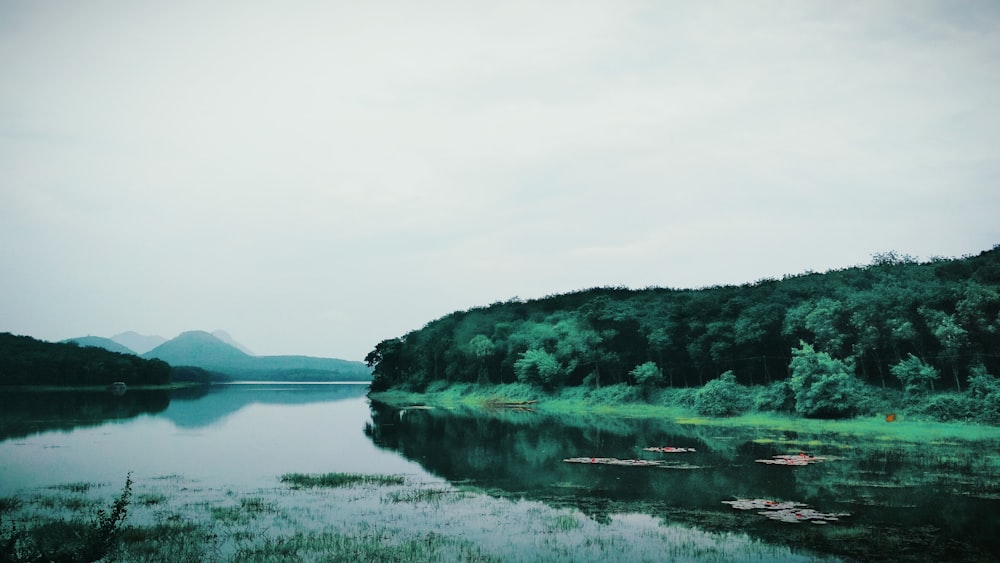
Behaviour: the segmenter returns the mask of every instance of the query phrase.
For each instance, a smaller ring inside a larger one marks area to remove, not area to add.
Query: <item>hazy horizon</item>
[[[667,2],[597,0],[578,2],[297,2],[291,5],[256,1],[146,3],[141,2],[0,2],[0,178],[0,330],[52,340],[133,332],[170,338],[186,330],[224,330],[259,355],[305,355],[360,360],[382,339],[400,336],[448,313],[518,297],[528,299],[600,286],[699,288],[868,264],[875,253],[894,251],[924,259],[978,254],[1000,242],[1000,4],[988,1],[782,2]]]

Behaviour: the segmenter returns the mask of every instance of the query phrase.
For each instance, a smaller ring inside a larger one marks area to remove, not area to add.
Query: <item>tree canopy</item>
[[[24,336],[0,333],[0,385],[44,385],[77,386],[107,385],[119,381],[131,385],[161,385],[171,382],[171,366],[160,360],[145,360],[134,355],[112,352],[99,347],[80,346],[75,343],[51,343]]]
[[[740,285],[692,289],[599,287],[527,301],[514,299],[443,316],[410,333],[380,342],[366,360],[374,374],[373,390],[400,388],[421,390],[433,382],[528,383],[545,389],[620,384],[644,387],[698,387],[729,373],[714,394],[737,385],[792,384],[796,409],[805,414],[834,413],[838,394],[851,386],[864,384],[919,394],[932,387],[937,391],[963,391],[976,374],[1000,374],[1000,246],[975,256],[922,262],[894,252],[875,255],[871,264],[822,273],[807,273]]]

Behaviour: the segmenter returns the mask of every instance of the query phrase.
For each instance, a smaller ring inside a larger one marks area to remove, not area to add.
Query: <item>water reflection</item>
[[[74,392],[0,392],[0,441],[27,436],[53,430],[70,430],[74,428],[100,425],[108,421],[130,419],[143,414],[163,412],[170,405],[170,391],[132,391],[119,395],[104,391]]]
[[[822,512],[850,513],[844,524],[883,547],[892,542],[910,542],[917,553],[929,542],[939,546],[952,542],[955,549],[983,550],[1000,555],[1000,501],[996,444],[988,451],[976,451],[961,443],[922,446],[876,443],[859,438],[845,444],[846,437],[678,425],[662,421],[590,417],[556,417],[520,412],[497,412],[489,416],[469,412],[395,408],[373,402],[371,425],[365,430],[374,443],[420,463],[428,471],[456,483],[469,483],[503,495],[543,500],[550,504],[575,507],[602,522],[614,513],[640,511],[666,519],[716,529],[746,529],[771,539],[796,537],[820,526],[797,527],[733,510],[721,501],[739,498],[775,499],[805,503]],[[829,461],[798,467],[771,465],[755,462],[806,447],[812,455],[831,456]],[[674,462],[667,466],[620,466],[562,462],[577,457],[636,459]],[[693,448],[695,452],[661,453],[643,451],[647,447]],[[812,543],[828,540],[815,534],[809,538]]]
[[[280,385],[228,385],[165,394],[128,391],[123,397],[73,393],[1,394],[7,439],[0,441],[0,496],[22,488],[65,482],[120,482],[129,470],[137,481],[177,474],[206,483],[235,487],[272,485],[285,472],[352,472],[426,475],[418,465],[374,446],[362,431],[369,418],[366,385]]]

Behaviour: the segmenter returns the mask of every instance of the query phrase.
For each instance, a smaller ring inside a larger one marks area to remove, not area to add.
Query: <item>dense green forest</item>
[[[401,337],[381,341],[365,359],[374,372],[373,391],[392,389],[422,390],[458,382],[497,384],[520,382],[546,390],[624,385],[644,395],[665,388],[700,388],[708,414],[723,414],[750,408],[793,411],[807,416],[836,417],[858,414],[865,393],[895,390],[907,402],[941,418],[975,417],[983,408],[1000,422],[1000,330],[1000,245],[977,256],[921,262],[894,252],[875,255],[870,265],[820,273],[807,273],[734,286],[687,289],[651,288],[647,289],[597,288],[527,301],[516,299],[449,314]],[[744,393],[752,385],[757,393]]]
[[[44,385],[77,386],[107,385],[118,380],[129,385],[163,385],[171,382],[173,369],[167,363],[159,360],[146,360],[133,355],[113,352],[97,347],[83,347],[73,343],[51,343],[24,336],[0,333],[0,385]],[[203,370],[188,370],[182,373],[194,379],[205,376]]]

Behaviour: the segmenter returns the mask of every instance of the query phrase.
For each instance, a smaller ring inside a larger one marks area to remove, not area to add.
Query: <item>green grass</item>
[[[291,485],[295,488],[305,488],[324,487],[329,488],[350,487],[367,485],[384,486],[405,485],[405,478],[398,475],[362,474],[350,473],[337,473],[315,474],[289,473],[281,476],[281,482]]]

